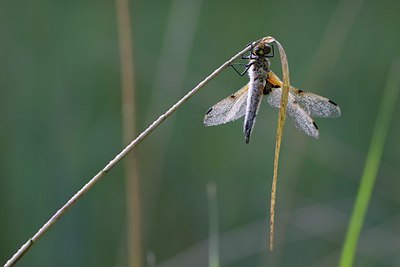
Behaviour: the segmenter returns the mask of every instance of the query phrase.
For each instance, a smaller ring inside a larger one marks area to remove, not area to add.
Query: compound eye
[[[271,46],[267,45],[265,45],[263,53],[264,51],[265,54],[269,54],[271,51]]]

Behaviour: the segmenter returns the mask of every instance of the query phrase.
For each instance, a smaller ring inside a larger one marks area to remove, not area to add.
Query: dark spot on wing
[[[293,104],[297,104],[298,103],[295,99],[293,102]]]
[[[338,105],[334,102],[330,100],[329,99],[329,103],[334,104],[332,105],[336,106]]]
[[[314,121],[313,122],[314,127],[318,130],[318,127]]]
[[[236,97],[233,93],[230,97],[231,98],[235,98]]]
[[[280,88],[282,86],[275,84],[277,85],[272,85],[273,88]]]
[[[298,89],[297,92],[299,93],[303,93],[305,91]]]
[[[208,114],[214,109],[212,107],[205,113]]]

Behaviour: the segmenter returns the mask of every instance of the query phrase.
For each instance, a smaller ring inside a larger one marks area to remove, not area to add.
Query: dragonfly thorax
[[[260,58],[258,59],[254,59],[250,61],[251,66],[248,72],[251,81],[258,80],[267,80],[268,78],[268,74],[270,63],[268,59],[266,58]]]

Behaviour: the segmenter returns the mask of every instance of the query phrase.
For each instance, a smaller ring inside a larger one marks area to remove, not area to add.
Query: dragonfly
[[[244,125],[243,127],[245,142],[249,143],[250,138],[261,103],[264,96],[272,107],[279,109],[282,92],[283,83],[275,73],[270,70],[270,63],[269,58],[274,57],[274,51],[273,46],[266,43],[261,43],[253,47],[249,55],[241,57],[244,59],[249,59],[249,63],[245,65],[244,73],[240,73],[235,69],[242,77],[247,71],[250,79],[249,83],[242,87],[241,89],[222,100],[210,108],[206,113],[204,119],[205,126],[214,126],[224,124],[228,122],[234,121],[244,116]],[[286,112],[287,116],[292,120],[296,128],[317,140],[319,136],[319,130],[315,122],[312,117],[329,118],[338,118],[341,114],[340,108],[336,103],[329,99],[312,93],[301,90],[291,86],[289,90],[288,100]]]

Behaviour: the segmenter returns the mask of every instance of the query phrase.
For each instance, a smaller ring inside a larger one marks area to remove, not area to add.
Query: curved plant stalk
[[[279,42],[272,37],[266,37],[261,40],[261,42],[271,43],[274,42],[277,44],[279,50],[281,62],[283,77],[283,82],[282,93],[279,112],[278,119],[276,139],[275,147],[274,164],[273,179],[271,188],[270,217],[270,232],[269,249],[273,252],[274,238],[274,223],[275,213],[276,193],[278,173],[278,165],[279,161],[280,149],[285,121],[286,117],[286,111],[288,99],[289,89],[290,87],[289,70],[287,57],[283,47]]]
[[[86,193],[118,163],[132,150],[173,113],[208,83],[225,69],[229,67],[234,61],[242,57],[242,55],[249,51],[252,46],[248,46],[245,48],[223,64],[202,81],[157,119],[128,145],[123,150],[92,178],[73,196],[27,241],[20,248],[7,262],[4,266],[6,267],[13,266],[32,246],[36,242],[64,215],[69,208],[70,208]],[[261,40],[259,40],[252,43],[254,45]]]

